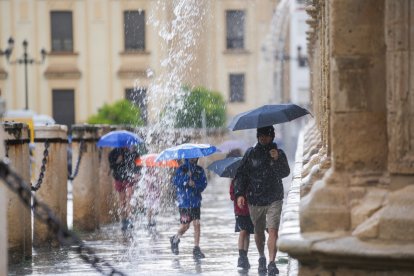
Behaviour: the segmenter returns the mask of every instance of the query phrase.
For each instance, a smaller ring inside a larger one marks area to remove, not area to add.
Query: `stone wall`
[[[414,66],[413,53],[414,25],[411,15],[414,11],[414,0],[395,1],[391,0],[312,0],[307,10],[313,19],[307,21],[312,29],[308,34],[310,56],[312,96],[315,120],[304,129],[301,176],[300,182],[301,196],[299,212],[300,232],[280,236],[280,248],[300,261],[299,275],[320,275],[324,273],[339,275],[376,275],[381,271],[382,275],[412,275],[414,268],[414,216],[412,199],[414,195],[414,116],[414,84],[411,73]]]

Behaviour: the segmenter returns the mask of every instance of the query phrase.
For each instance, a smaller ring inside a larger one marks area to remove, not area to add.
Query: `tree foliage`
[[[112,125],[127,124],[137,126],[141,126],[145,124],[141,118],[141,113],[140,108],[135,105],[129,101],[124,99],[116,102],[111,105],[105,104],[99,109],[97,114],[91,116],[87,121],[90,124],[108,124]]]
[[[177,116],[175,126],[178,128],[202,128],[202,116],[203,110],[205,111],[206,125],[207,128],[216,127],[221,127],[224,125],[226,118],[226,112],[225,101],[219,92],[211,91],[203,87],[197,87],[190,90],[187,86],[183,89],[186,91],[184,99],[184,109],[177,113]]]

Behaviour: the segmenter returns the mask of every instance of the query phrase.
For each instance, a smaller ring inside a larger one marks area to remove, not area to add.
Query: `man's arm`
[[[278,158],[274,164],[275,168],[276,175],[278,178],[282,178],[287,177],[290,173],[290,169],[288,161],[286,155],[283,150],[279,149],[278,150]]]

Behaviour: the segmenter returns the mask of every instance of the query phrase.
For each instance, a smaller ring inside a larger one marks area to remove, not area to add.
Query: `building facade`
[[[263,41],[268,33],[272,15],[278,1],[241,1],[237,0],[193,1],[111,0],[31,0],[1,0],[0,5],[0,48],[3,56],[0,60],[0,95],[6,101],[8,110],[28,108],[38,113],[50,115],[60,124],[83,123],[105,103],[109,104],[121,99],[130,99],[140,106],[147,121],[153,120],[149,106],[159,105],[160,101],[151,97],[153,81],[162,82],[164,72],[172,69],[164,66],[161,62],[174,56],[179,45],[173,43],[176,38],[183,34],[170,32],[171,39],[161,33],[179,21],[184,4],[197,12],[195,21],[187,22],[186,28],[197,28],[188,63],[178,79],[183,84],[206,87],[221,93],[226,101],[229,116],[267,102],[272,92],[260,88],[261,74],[257,65],[262,57],[261,52]],[[23,61],[24,55],[23,41],[27,41],[27,68]],[[7,52],[9,37],[15,41],[10,56]],[[41,51],[44,47],[47,53],[43,63]]]

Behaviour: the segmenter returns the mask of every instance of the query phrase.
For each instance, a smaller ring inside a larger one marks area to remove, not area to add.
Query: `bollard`
[[[7,251],[7,213],[6,209],[8,200],[7,191],[8,190],[2,180],[0,180],[0,275],[7,275],[8,268],[8,264],[7,262],[8,258]],[[5,134],[3,128],[4,127],[0,127],[0,145],[4,145],[4,140]],[[4,101],[0,98],[0,120],[3,115],[4,109]],[[5,150],[4,146],[0,146],[0,160],[3,161],[5,156]]]
[[[109,165],[108,156],[112,148],[103,147],[99,149],[99,197],[100,207],[99,218],[99,222],[103,224],[107,224],[116,221],[118,218],[118,204],[116,192],[113,186],[113,180]],[[101,137],[107,133],[115,129],[114,127],[104,126],[100,126],[99,132],[99,137]]]
[[[17,263],[32,257],[32,238],[31,215],[30,209],[25,206],[16,194],[7,189],[8,206],[7,211],[8,239],[8,259],[9,263]],[[11,123],[7,122],[2,124],[4,128],[4,136],[6,148],[5,156],[11,161],[9,165],[12,170],[18,173],[27,184],[30,185],[30,167],[29,144],[30,141],[29,130],[26,124],[18,123]]]
[[[93,231],[99,227],[99,213],[100,209],[99,194],[98,149],[96,146],[98,135],[98,127],[89,125],[72,125],[72,169],[76,174],[76,167],[78,166],[78,170],[77,174],[72,181],[73,205],[73,229],[81,231]],[[79,165],[78,164],[77,165],[80,153],[81,157]]]
[[[50,126],[36,126],[34,130],[35,136],[35,149],[34,156],[35,160],[33,168],[32,181],[32,186],[39,189],[35,192],[37,198],[42,202],[48,205],[56,216],[66,228],[67,224],[67,181],[68,177],[67,154],[67,127],[64,125],[52,125]],[[33,246],[37,247],[44,246],[58,246],[58,242],[53,232],[43,223],[35,219],[33,230]],[[46,162],[44,167],[42,168],[42,162]],[[40,175],[43,170],[43,177]]]

